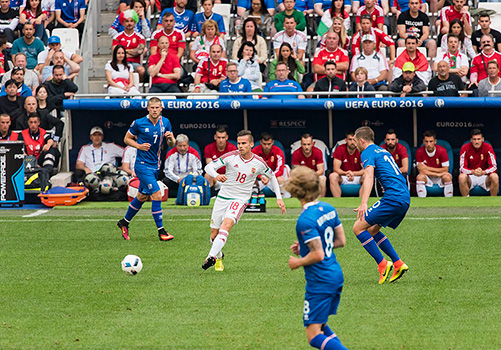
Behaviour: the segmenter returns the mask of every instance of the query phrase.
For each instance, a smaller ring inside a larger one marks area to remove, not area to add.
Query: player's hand
[[[300,259],[296,257],[290,256],[288,262],[289,267],[292,271],[293,270],[301,266],[300,261]]]
[[[357,212],[357,220],[362,220],[364,219],[367,212],[367,204],[365,203],[361,203],[359,207],[356,209],[353,210]]]
[[[170,131],[166,131],[164,135],[166,138],[171,139],[169,138],[173,139],[174,137],[173,133]]]
[[[222,183],[226,182],[227,178],[225,175],[223,175],[219,174],[216,178],[216,180]]]
[[[263,185],[267,185],[268,184],[270,180],[265,176],[261,176],[260,179],[262,181]]]
[[[295,241],[290,247],[291,252],[296,255],[297,255],[301,254],[299,252],[299,245],[298,241]]]
[[[284,203],[282,199],[277,199],[277,203],[279,207],[281,210],[282,215],[286,213],[286,208]]]
[[[149,151],[149,150],[151,146],[151,144],[149,143],[142,143],[144,144],[140,144],[138,148],[139,149],[145,151]]]

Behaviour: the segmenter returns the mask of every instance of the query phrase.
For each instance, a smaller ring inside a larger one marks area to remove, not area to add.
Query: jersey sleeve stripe
[[[303,241],[306,243],[308,243],[314,240],[319,239],[319,240],[322,239],[318,236],[317,236],[315,237],[314,237],[310,239]]]

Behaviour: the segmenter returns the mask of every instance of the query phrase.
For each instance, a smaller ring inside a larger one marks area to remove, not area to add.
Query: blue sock
[[[330,336],[334,333],[330,327],[329,328],[328,324],[325,324],[322,329],[325,336],[329,337]]]
[[[373,237],[376,242],[376,243],[383,252],[390,257],[393,262],[397,261],[400,259],[389,240],[382,232],[378,232],[377,234],[373,236]]]
[[[143,202],[139,201],[136,196],[129,205],[129,207],[124,218],[128,222],[130,222],[132,219],[138,212],[141,208],[143,204]]]
[[[315,348],[327,350],[348,350],[341,342],[338,337],[334,334],[328,337],[323,334],[320,333],[311,340],[310,345],[311,346]]]
[[[151,206],[152,213],[157,229],[159,229],[163,228],[162,210],[161,205],[161,201],[152,200],[152,208]]]
[[[362,245],[367,251],[374,259],[379,266],[379,264],[384,258],[376,243],[370,233],[366,230],[356,236],[361,243]]]

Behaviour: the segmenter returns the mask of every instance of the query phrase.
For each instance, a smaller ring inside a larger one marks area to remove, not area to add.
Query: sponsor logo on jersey
[[[145,132],[149,132],[149,128],[145,128]]]
[[[252,168],[251,171],[252,175],[253,174],[256,172],[256,168]]]

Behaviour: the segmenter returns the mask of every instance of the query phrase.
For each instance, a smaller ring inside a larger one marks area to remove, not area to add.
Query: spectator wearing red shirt
[[[163,28],[155,31],[152,35],[150,45],[150,54],[153,55],[157,53],[158,49],[158,41],[160,37],[165,36],[169,39],[169,52],[178,57],[179,62],[186,49],[186,45],[185,36],[183,32],[175,27],[175,18],[173,14],[167,11],[163,16],[162,23]]]
[[[383,8],[377,5],[375,0],[365,0],[364,6],[361,6],[356,13],[356,29],[358,32],[361,28],[361,16],[367,14],[371,16],[372,22],[372,26],[381,30],[383,30],[384,20],[384,12]]]
[[[435,184],[438,184],[440,188],[444,188],[444,197],[453,197],[452,175],[448,172],[449,164],[449,159],[445,148],[437,144],[436,134],[432,129],[424,133],[423,145],[417,150],[416,155],[417,168],[419,173],[416,178],[416,188],[418,197],[426,197],[427,193],[426,187],[431,187]]]
[[[315,171],[319,177],[320,193],[319,197],[325,197],[326,191],[326,178],[324,174],[325,170],[324,158],[321,150],[314,146],[313,137],[307,133],[302,135],[301,140],[301,147],[292,153],[292,168],[299,166],[306,166]]]
[[[403,175],[407,175],[409,170],[409,158],[406,147],[399,143],[399,140],[396,133],[395,129],[389,129],[386,134],[385,139],[385,143],[381,147],[389,151],[399,168]]]
[[[126,49],[127,55],[127,61],[132,64],[134,69],[139,75],[142,82],[145,73],[145,69],[141,64],[141,56],[147,51],[146,47],[145,38],[134,30],[138,17],[134,10],[127,10],[121,14],[120,18],[124,27],[124,31],[116,35],[113,39],[112,50],[114,50],[117,45],[121,45]]]
[[[347,52],[338,46],[339,44],[339,37],[337,33],[331,32],[327,32],[325,39],[325,48],[319,50],[315,55],[313,61],[314,80],[316,81],[326,76],[324,63],[328,61],[332,61],[336,62],[336,66],[337,72],[336,76],[343,80],[346,80],[346,72],[349,67],[349,57]]]
[[[210,49],[209,57],[202,59],[197,66],[194,82],[194,88],[192,91],[195,93],[212,91],[217,90],[218,92],[220,83],[226,78],[226,66],[228,62],[226,58],[222,58],[222,46],[218,44],[213,44]]]
[[[214,137],[214,142],[206,146],[204,150],[204,156],[206,164],[209,164],[210,162],[214,161],[223,155],[229,152],[237,150],[237,147],[231,143],[228,142],[228,135],[226,127],[221,125],[216,130]],[[212,187],[217,184],[218,186],[222,185],[206,173],[205,178],[209,181],[210,187]],[[224,175],[226,170],[225,167],[223,167],[217,170],[218,174]]]
[[[402,74],[402,69],[405,63],[410,62],[414,64],[416,74],[427,86],[431,78],[431,70],[429,65],[428,60],[417,48],[418,44],[417,38],[412,36],[408,36],[405,40],[406,49],[399,55],[395,61],[395,65],[393,69],[393,79],[399,78]]]
[[[177,57],[169,51],[169,39],[164,36],[158,39],[158,46],[159,52],[150,56],[149,61],[148,73],[152,78],[152,85],[149,91],[151,93],[179,93],[180,90],[177,84],[178,79],[181,77],[181,68],[180,63]]]
[[[474,85],[477,87],[479,82],[484,79],[488,76],[486,69],[488,62],[494,60],[501,64],[501,54],[494,49],[494,42],[493,38],[491,34],[486,34],[482,36],[480,44],[481,44],[482,50],[473,60],[471,64],[470,75],[470,87]],[[501,77],[501,72],[497,74]]]
[[[471,131],[471,142],[462,146],[460,154],[460,166],[459,185],[462,196],[468,196],[471,189],[478,186],[489,192],[491,196],[496,196],[499,188],[499,177],[497,173],[497,165],[495,153],[491,145],[484,142],[484,138],[482,133],[478,128]]]
[[[462,22],[464,26],[464,30],[466,35],[471,36],[472,32],[471,17],[468,11],[468,6],[465,6],[467,0],[452,0],[453,5],[445,7],[441,10],[441,28],[440,32],[443,34],[447,34],[449,31],[450,24],[454,19],[458,19]]]
[[[283,151],[278,147],[274,145],[273,135],[265,131],[261,136],[260,144],[251,151],[262,158],[274,173],[280,186],[282,186],[289,176],[290,170],[289,166],[285,162],[285,157]],[[269,182],[268,178],[261,176],[259,180],[260,189],[264,188]],[[287,195],[282,189],[282,196]]]
[[[340,184],[357,184],[362,185],[364,178],[364,171],[361,162],[361,156],[356,144],[355,136],[353,131],[347,131],[345,139],[346,143],[338,146],[335,150],[333,156],[333,171],[329,176],[330,187],[333,197],[341,197],[342,192]]]
[[[388,47],[390,52],[390,59],[388,63],[391,69],[395,61],[396,53],[395,43],[391,37],[378,28],[372,28],[372,20],[370,15],[363,15],[360,20],[361,28],[352,38],[352,44],[351,48],[352,56],[354,56],[361,53],[362,49],[362,42],[361,38],[365,35],[369,34],[374,36],[376,40],[376,48],[380,48],[382,43]]]

